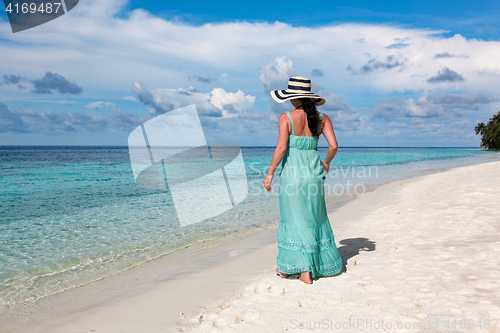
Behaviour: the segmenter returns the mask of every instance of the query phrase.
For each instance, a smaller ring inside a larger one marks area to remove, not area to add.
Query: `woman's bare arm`
[[[289,128],[287,118],[287,116],[284,112],[279,119],[279,128],[278,141],[277,146],[274,152],[273,157],[266,176],[264,180],[264,184],[265,188],[269,191],[271,190],[271,183],[273,176],[274,172],[285,155],[287,148],[288,141],[289,135]]]
[[[324,113],[322,118],[325,120],[322,132],[326,139],[329,145],[327,156],[325,158],[322,162],[324,166],[327,174],[329,170],[329,165],[334,158],[338,150],[338,144],[336,138],[330,118]]]

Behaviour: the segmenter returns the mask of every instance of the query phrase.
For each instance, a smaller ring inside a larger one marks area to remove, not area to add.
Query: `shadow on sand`
[[[344,266],[344,272],[346,271],[346,267],[348,260],[357,255],[359,255],[360,251],[375,251],[376,247],[375,242],[370,240],[366,238],[348,238],[350,239],[345,239],[338,242],[343,245],[338,248],[339,252],[343,260]]]
[[[337,276],[342,274],[347,271],[347,264],[348,260],[354,257],[360,253],[360,251],[375,251],[376,247],[375,242],[370,240],[366,238],[348,238],[350,239],[345,239],[338,242],[343,245],[338,248],[339,253],[342,258],[343,262],[343,267],[342,271],[335,275],[329,276],[325,276],[319,277],[315,280],[323,278],[327,278]]]

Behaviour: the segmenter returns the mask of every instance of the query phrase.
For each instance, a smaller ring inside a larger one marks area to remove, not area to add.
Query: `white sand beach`
[[[164,281],[134,295],[103,304],[81,313],[63,314],[26,325],[11,332],[145,332],[359,332],[500,332],[500,161],[457,168],[384,185],[347,203],[329,215],[339,250],[346,265],[346,272],[338,276],[316,280],[311,286],[294,279],[282,279],[274,273],[277,244],[269,244],[240,255],[238,242],[226,245],[229,260],[177,279]],[[269,237],[273,230],[251,237]],[[253,242],[247,239],[244,247]]]
[[[500,268],[499,264],[500,246],[500,161],[454,169],[384,186],[344,206],[330,216],[340,253],[347,264],[347,272],[339,276],[319,279],[309,286],[297,280],[279,278],[273,272],[274,267],[241,290],[211,306],[199,318],[188,318],[192,322],[199,321],[190,332],[226,332],[341,331],[408,331],[489,332],[500,331]]]

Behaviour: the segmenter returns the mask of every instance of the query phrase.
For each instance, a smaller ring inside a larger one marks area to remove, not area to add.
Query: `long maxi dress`
[[[312,280],[321,276],[331,276],[343,272],[344,265],[335,243],[334,235],[327,214],[324,191],[324,182],[326,178],[326,173],[322,165],[317,147],[318,143],[318,137],[312,136],[295,136],[293,123],[289,112],[286,112],[291,124],[291,132],[286,153],[283,159],[279,180],[279,194],[278,201],[280,219],[277,234],[278,247],[277,268],[281,273],[292,274],[310,272]],[[319,113],[318,127],[323,114]]]

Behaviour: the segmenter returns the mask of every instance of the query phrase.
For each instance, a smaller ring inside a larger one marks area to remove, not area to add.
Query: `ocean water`
[[[168,191],[139,188],[134,181],[127,147],[30,147],[0,146],[0,177],[2,185],[0,189],[0,311],[33,304],[39,299],[122,271],[181,248],[185,245],[237,234],[257,228],[275,225],[279,219],[277,206],[279,169],[275,172],[272,191],[268,193],[261,184],[275,149],[268,147],[241,147],[247,176],[248,196],[234,208],[208,220],[183,226],[179,224],[172,198]],[[402,179],[457,166],[500,160],[500,153],[468,148],[340,148],[325,182],[325,192],[328,203],[363,194],[372,187],[394,180]],[[322,157],[326,156],[326,148],[318,148]]]

